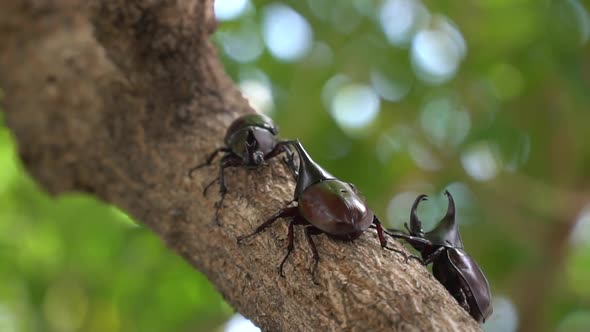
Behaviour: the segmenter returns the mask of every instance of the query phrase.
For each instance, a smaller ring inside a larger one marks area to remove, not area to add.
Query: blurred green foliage
[[[87,196],[75,194],[52,198],[38,188],[22,168],[16,156],[14,144],[6,128],[0,128],[0,331],[211,331],[226,319],[231,311],[202,274],[195,271],[180,258],[167,250],[160,240],[147,230],[137,225],[119,210]]]
[[[433,197],[419,212],[428,226],[441,218],[446,203],[440,193],[447,187],[456,198],[464,243],[470,254],[480,263],[493,288],[495,314],[484,327],[488,331],[590,331],[590,141],[587,134],[590,121],[590,5],[580,0],[489,0],[470,3],[457,1],[371,0],[316,0],[275,2],[259,0],[216,0],[221,24],[213,39],[230,74],[257,110],[267,112],[277,120],[285,137],[300,138],[314,158],[334,174],[358,185],[372,208],[391,226],[399,228],[408,217],[411,203],[419,192]],[[6,129],[0,130],[0,331],[206,331],[214,329],[232,312],[202,276],[166,250],[154,236],[120,212],[90,198],[76,195],[52,199],[39,190],[15,160],[14,146]]]

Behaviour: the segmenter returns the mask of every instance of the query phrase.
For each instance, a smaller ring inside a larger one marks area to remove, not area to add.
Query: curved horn
[[[413,204],[411,209],[410,222],[410,231],[411,235],[416,236],[420,236],[420,237],[424,235],[424,232],[422,228],[422,223],[419,218],[417,214],[417,210],[420,203],[421,202],[428,199],[428,196],[424,194],[420,194],[416,199]]]
[[[314,184],[325,180],[334,179],[336,178],[328,172],[313,160],[305,150],[298,139],[290,143],[297,150],[299,157],[299,169],[297,182],[295,192],[295,198],[296,200],[305,189]]]
[[[445,190],[444,194],[447,196],[448,202],[448,206],[446,214],[444,218],[445,219],[452,220],[454,223],[455,219],[455,205],[454,200],[452,196],[448,190]]]
[[[447,196],[448,202],[448,206],[446,214],[432,231],[428,232],[425,236],[434,243],[438,245],[451,246],[455,248],[463,248],[463,244],[460,235],[455,218],[456,217],[455,204],[452,195],[447,191],[443,192]]]

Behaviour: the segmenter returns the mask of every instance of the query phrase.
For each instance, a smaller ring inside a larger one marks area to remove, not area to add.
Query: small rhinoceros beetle
[[[401,238],[407,241],[415,249],[421,253],[424,265],[433,264],[433,275],[474,319],[481,324],[492,314],[491,295],[489,283],[478,265],[465,251],[455,219],[455,206],[453,198],[449,192],[445,191],[448,201],[448,208],[446,214],[434,229],[425,233],[422,228],[422,224],[417,215],[417,210],[420,202],[427,199],[426,195],[419,195],[411,208],[410,227],[404,224],[410,235],[389,229],[388,234],[395,238]]]
[[[219,225],[219,211],[222,206],[225,197],[227,193],[227,188],[225,184],[224,169],[230,167],[238,167],[255,168],[265,164],[265,161],[285,151],[288,157],[285,161],[288,165],[292,164],[293,153],[288,149],[286,141],[279,141],[277,136],[278,134],[278,128],[275,124],[272,119],[262,114],[254,113],[241,116],[232,122],[226,131],[224,142],[226,146],[217,149],[212,152],[205,162],[196,166],[189,170],[189,177],[192,177],[193,172],[205,166],[210,165],[216,156],[222,151],[224,154],[220,161],[220,167],[218,177],[208,184],[204,189],[203,194],[218,180],[220,187],[220,199],[215,205],[215,215],[214,219],[215,223]]]
[[[387,247],[387,242],[380,221],[368,207],[354,185],[337,179],[311,159],[309,155],[298,140],[291,141],[299,157],[299,169],[290,169],[297,181],[293,202],[297,202],[297,206],[283,208],[257,227],[252,233],[238,237],[238,243],[263,231],[277,220],[281,218],[291,218],[288,228],[288,245],[287,252],[280,264],[279,269],[280,275],[284,277],[283,268],[285,262],[294,248],[294,225],[304,225],[306,238],[313,255],[312,278],[315,284],[315,273],[319,260],[319,256],[312,236],[324,233],[336,239],[347,241],[353,241],[372,225],[376,228],[381,247],[400,253],[409,258],[404,252]],[[292,168],[293,164],[286,163]]]

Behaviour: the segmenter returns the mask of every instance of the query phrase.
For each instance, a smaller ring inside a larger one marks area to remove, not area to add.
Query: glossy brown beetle
[[[433,262],[433,275],[474,319],[481,324],[492,314],[491,295],[489,283],[478,265],[465,251],[455,219],[455,207],[454,200],[449,192],[445,191],[448,201],[447,213],[434,229],[425,233],[422,228],[422,224],[417,215],[417,210],[420,202],[427,199],[427,195],[420,195],[415,201],[411,209],[410,226],[404,225],[408,229],[409,235],[397,231],[386,232],[393,237],[404,239],[417,250],[421,253],[425,266]]]
[[[299,157],[299,170],[291,169],[292,173],[298,178],[293,201],[297,202],[297,206],[284,208],[280,210],[260,225],[250,234],[238,237],[238,243],[245,239],[261,232],[281,218],[291,218],[288,229],[288,250],[279,267],[279,274],[284,277],[283,268],[285,262],[294,248],[294,225],[304,225],[306,238],[313,254],[312,276],[315,282],[315,273],[319,260],[319,256],[312,236],[324,233],[339,240],[350,241],[357,239],[360,235],[372,225],[376,228],[379,240],[382,247],[401,253],[408,258],[405,253],[388,247],[380,221],[367,206],[354,185],[337,179],[312,160],[298,140],[291,142]]]
[[[292,163],[292,159],[293,153],[289,150],[285,141],[278,141],[278,128],[272,119],[262,114],[255,113],[244,115],[233,121],[226,131],[224,142],[226,146],[217,149],[212,152],[205,162],[196,166],[189,170],[189,177],[192,177],[193,172],[205,166],[210,165],[216,156],[222,151],[224,154],[220,161],[220,167],[218,177],[208,184],[204,189],[203,194],[205,195],[209,188],[218,180],[220,187],[220,199],[215,205],[215,215],[214,219],[215,223],[219,225],[219,211],[222,206],[225,197],[227,193],[227,188],[225,183],[224,170],[229,167],[238,167],[255,168],[265,164],[265,161],[285,151],[289,158],[285,161]]]

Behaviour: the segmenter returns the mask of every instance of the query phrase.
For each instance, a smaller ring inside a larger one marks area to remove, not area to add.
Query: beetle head
[[[259,143],[252,129],[248,129],[246,139],[246,149],[248,161],[248,164],[258,166],[264,163],[264,153],[259,150]]]
[[[431,241],[435,244],[450,247],[463,248],[463,245],[458,228],[455,218],[455,204],[452,195],[447,191],[445,191],[448,201],[448,206],[446,214],[434,229],[426,233],[424,237]]]
[[[242,159],[245,166],[259,166],[264,164],[265,156],[273,150],[276,145],[275,136],[267,130],[259,127],[246,127],[234,133],[226,142],[231,151]]]
[[[330,179],[334,179],[336,178],[311,159],[311,158],[305,150],[298,139],[291,143],[298,153],[299,157],[299,162],[298,177],[294,196],[297,200],[302,192],[310,186],[319,182]]]

